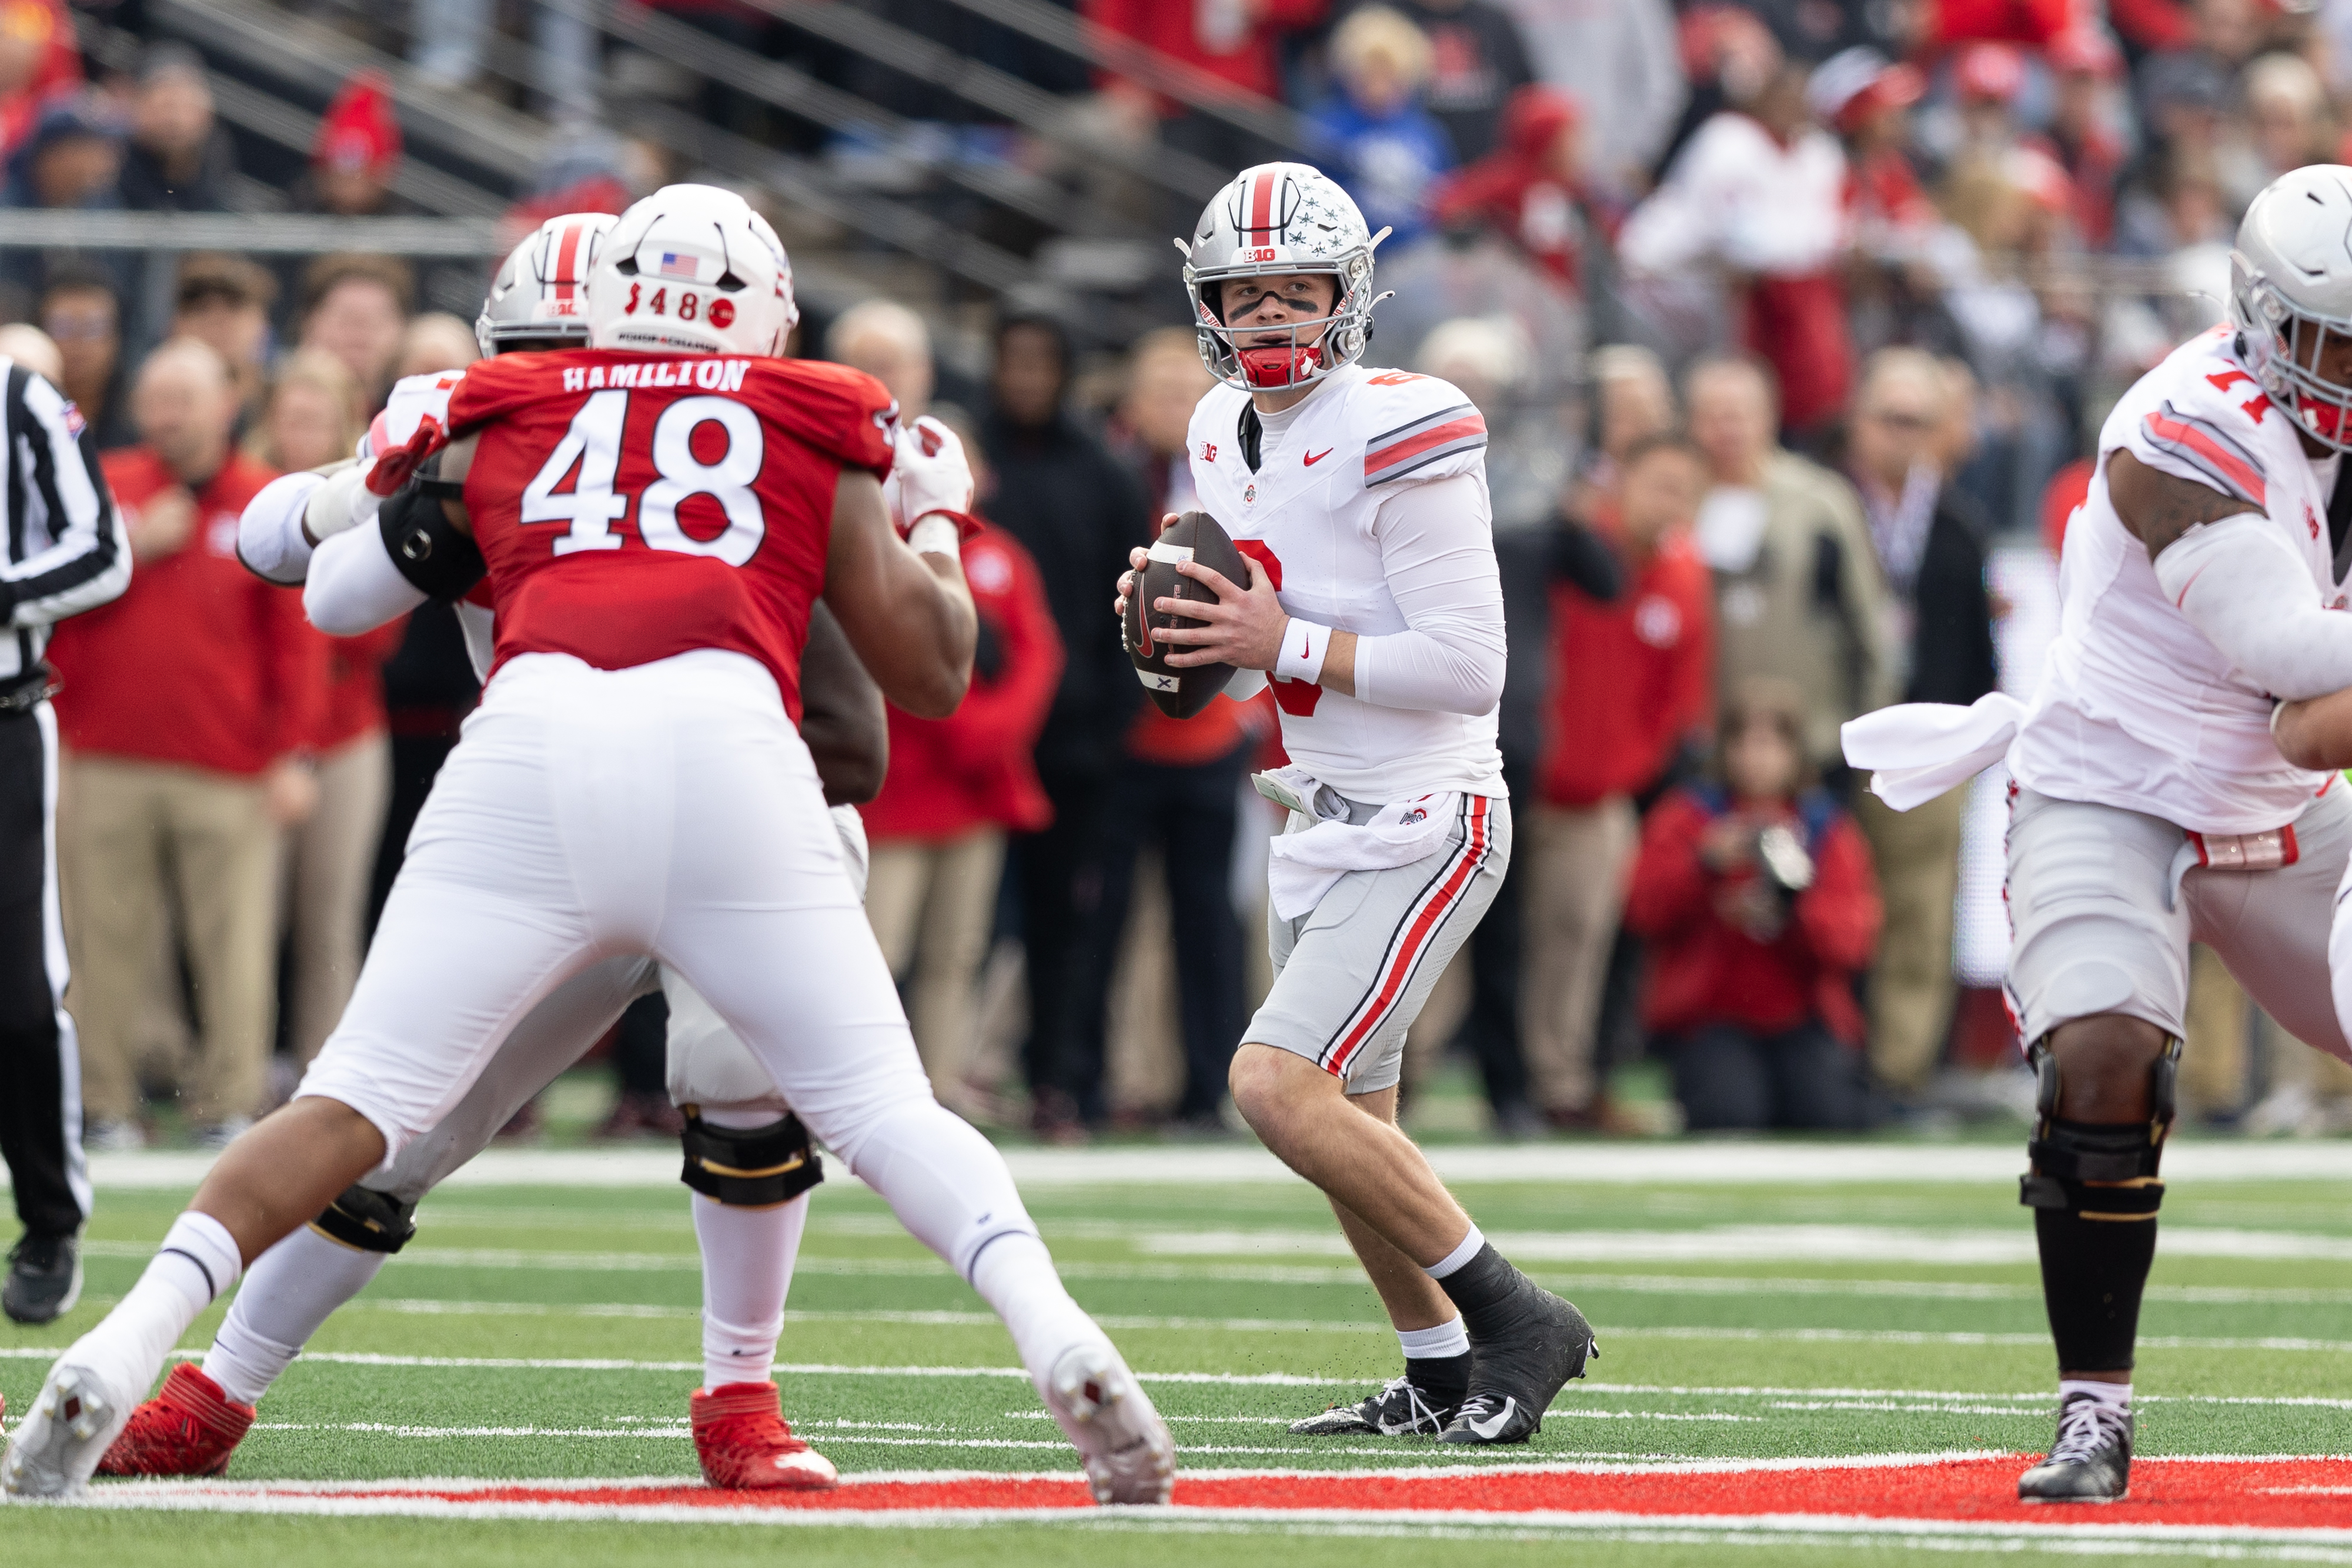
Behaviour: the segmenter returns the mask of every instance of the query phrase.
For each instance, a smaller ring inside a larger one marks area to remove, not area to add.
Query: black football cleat
[[[1586,1362],[1599,1354],[1589,1322],[1574,1305],[1521,1277],[1513,1321],[1504,1331],[1474,1346],[1469,1394],[1440,1435],[1442,1442],[1464,1444],[1524,1443],[1539,1430],[1542,1415],[1568,1380],[1582,1376]]]
[[[2109,1503],[2127,1497],[2135,1425],[2133,1414],[2115,1409],[2086,1394],[2070,1396],[2062,1406],[2056,1438],[2047,1458],[2020,1477],[2019,1496],[2022,1502]]]
[[[1288,1433],[1302,1436],[1437,1437],[1454,1416],[1457,1406],[1436,1403],[1407,1376],[1400,1376],[1359,1404],[1331,1406],[1324,1413],[1290,1424]]]
[[[33,1327],[52,1322],[75,1306],[82,1288],[83,1277],[77,1237],[26,1234],[10,1252],[5,1287],[0,1287],[0,1310],[16,1322]]]

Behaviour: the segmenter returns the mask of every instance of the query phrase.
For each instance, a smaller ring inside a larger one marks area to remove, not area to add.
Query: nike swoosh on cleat
[[[1482,1422],[1475,1418],[1467,1420],[1466,1426],[1482,1439],[1494,1440],[1508,1423],[1516,1409],[1516,1397],[1507,1397],[1505,1405],[1499,1412],[1488,1421]]]
[[[1328,448],[1323,453],[1306,455],[1303,459],[1303,465],[1309,466],[1313,465],[1324,457],[1328,456],[1333,449]]]

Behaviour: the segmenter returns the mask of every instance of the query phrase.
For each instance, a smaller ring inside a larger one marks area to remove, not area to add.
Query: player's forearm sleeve
[[[2155,571],[2168,597],[2244,676],[2273,696],[2286,700],[2309,699],[2352,685],[2352,614],[2330,612],[2320,606],[2311,572],[2268,518],[2257,514],[2242,514],[2191,528],[2155,557]]]
[[[368,632],[425,603],[427,596],[406,580],[391,559],[379,528],[355,528],[330,538],[313,551],[304,593],[304,607],[313,626],[331,636],[351,636]]]
[[[1459,475],[1401,490],[1381,504],[1374,524],[1389,589],[1409,628],[1402,632],[1358,636],[1353,682],[1358,699],[1394,708],[1482,715],[1496,707],[1503,686],[1507,647],[1502,598],[1485,486],[1473,475]]]
[[[314,549],[302,529],[303,516],[310,497],[323,478],[311,471],[282,475],[263,487],[247,505],[240,518],[237,544],[238,559],[257,576],[282,586],[300,585],[309,571]]]

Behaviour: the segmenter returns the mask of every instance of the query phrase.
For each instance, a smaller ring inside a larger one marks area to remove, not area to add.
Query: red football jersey
[[[589,350],[504,355],[475,362],[446,392],[447,433],[480,432],[464,494],[498,607],[494,668],[520,653],[565,653],[603,669],[626,668],[699,648],[742,652],[769,667],[795,723],[801,715],[798,667],[813,602],[823,592],[837,476],[844,465],[887,476],[897,426],[895,401],[870,375],[827,362],[742,357],[673,357]]]

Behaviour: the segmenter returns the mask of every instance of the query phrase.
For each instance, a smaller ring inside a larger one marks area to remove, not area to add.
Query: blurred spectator
[[[2027,81],[2025,54],[2011,43],[1979,40],[1963,47],[1956,59],[1953,78],[1959,115],[1959,141],[1948,156],[1953,162],[1997,159],[2018,142],[2021,133],[2015,108]]]
[[[1853,358],[1839,270],[1843,259],[1845,156],[1834,138],[1809,122],[1803,68],[1783,66],[1760,89],[1747,112],[1719,113],[1702,126],[1677,157],[1659,189],[1631,215],[1621,235],[1621,259],[1627,271],[1721,293],[1715,303],[1731,337],[1770,363],[1780,382],[1780,421],[1792,433],[1814,433],[1843,410],[1850,389]]]
[[[298,347],[323,349],[343,361],[362,389],[363,414],[381,407],[391,386],[414,297],[414,277],[404,263],[390,256],[345,253],[319,256],[303,272]]]
[[[139,1142],[136,1042],[158,956],[183,951],[199,1005],[199,1050],[181,1079],[187,1117],[209,1145],[230,1138],[258,1111],[274,1011],[272,991],[283,831],[309,815],[317,789],[303,755],[319,731],[324,695],[324,641],[305,623],[299,599],[246,572],[235,555],[239,513],[273,471],[229,445],[237,402],[219,356],[200,342],[171,340],[142,365],[132,398],[142,445],[109,457],[106,476],[123,509],[137,567],[124,597],[61,626],[51,654],[65,686],[57,706],[71,762],[61,857],[74,928],[72,1009],[80,1026],[84,1098],[96,1146],[121,1147]]]
[[[992,931],[1008,833],[1045,827],[1051,813],[1030,758],[1061,671],[1060,645],[1034,560],[1003,530],[992,525],[966,543],[962,558],[982,628],[972,690],[953,716],[924,721],[889,708],[889,766],[881,794],[863,810],[872,852],[866,908],[884,956],[907,993],[908,1019],[935,1092],[945,1103],[961,1104],[977,1009],[977,986]],[[825,342],[829,358],[875,374],[897,397],[903,420],[929,413],[934,372],[928,332],[920,318],[896,302],[876,299],[853,307],[835,321]],[[986,497],[985,460],[974,437],[965,441]]]
[[[1465,161],[1485,157],[1499,146],[1505,105],[1510,95],[1534,82],[1533,69],[1517,23],[1498,0],[1390,0],[1390,7],[1419,28],[1431,43],[1432,62],[1423,104],[1444,128],[1458,157]]]
[[[1101,925],[1107,956],[1118,953],[1128,924],[1138,862],[1147,848],[1158,850],[1171,908],[1185,1067],[1183,1092],[1174,1113],[1177,1122],[1199,1131],[1216,1131],[1231,1060],[1244,1023],[1243,931],[1235,915],[1232,882],[1242,779],[1260,728],[1255,710],[1221,696],[1205,712],[1181,722],[1143,705],[1128,729],[1124,758],[1114,780],[1105,837]],[[1186,444],[1191,413],[1213,385],[1190,329],[1171,329],[1145,337],[1132,351],[1129,383],[1111,430],[1112,449],[1135,471],[1147,498],[1147,538],[1161,516],[1194,508]],[[1089,994],[1079,1029],[1103,1034],[1112,965],[1105,961],[1086,977]]]
[[[1946,482],[1935,449],[1951,392],[1940,365],[1923,350],[1896,348],[1874,355],[1865,371],[1849,432],[1848,470],[1862,498],[1885,592],[1892,680],[1903,701],[1969,705],[1997,686],[1984,522],[1973,503]],[[1939,1064],[1953,1003],[1952,938],[1966,789],[1955,789],[1915,810],[1898,814],[1864,790],[1855,802],[1860,825],[1870,841],[1885,902],[1887,929],[1869,979],[1869,1061],[1878,1082],[1900,1100],[1917,1101]]]
[[[2296,55],[2274,52],[2256,58],[2244,70],[2243,86],[2252,134],[2265,183],[2286,172],[2310,164],[2340,161],[2338,134],[2319,74],[2307,61]]]
[[[289,1009],[286,1031],[296,1064],[308,1064],[336,1024],[353,988],[362,956],[370,881],[390,794],[389,747],[381,667],[403,642],[405,616],[359,637],[327,639],[326,691],[320,726],[310,743],[315,757],[317,807],[289,836],[288,971],[280,987]],[[362,427],[353,413],[358,391],[347,368],[331,355],[299,350],[281,367],[257,426],[252,454],[275,471],[321,467],[352,455]]]
[[[1622,457],[1639,439],[1665,431],[1676,423],[1677,412],[1671,384],[1659,357],[1644,347],[1620,344],[1598,349],[1591,357],[1591,372],[1594,393],[1596,439],[1585,455],[1565,507],[1570,517],[1590,517],[1614,503]]]
[[[1401,249],[1419,238],[1425,229],[1428,193],[1433,181],[1455,163],[1455,153],[1442,126],[1423,106],[1423,93],[1431,71],[1432,51],[1427,38],[1398,12],[1377,4],[1353,13],[1334,33],[1330,48],[1335,91],[1312,117],[1324,142],[1323,165],[1356,202],[1371,231],[1391,230],[1388,243]]]
[[[394,191],[392,183],[403,158],[403,137],[390,98],[390,84],[376,72],[362,70],[347,80],[322,118],[311,152],[310,167],[291,191],[293,211],[350,216],[411,214],[423,210]]]
[[[500,218],[501,245],[508,248],[550,218],[571,213],[622,213],[632,201],[664,183],[664,155],[648,141],[623,139],[605,130],[583,128],[554,139],[542,163],[533,173],[522,198]]]
[[[81,84],[82,72],[73,26],[66,6],[58,0],[7,0],[0,5],[0,161],[13,157],[48,102]]]
[[[1750,675],[1773,675],[1791,683],[1804,700],[1803,763],[1811,769],[1840,758],[1839,726],[1885,704],[1895,688],[1885,645],[1885,594],[1859,501],[1843,478],[1778,446],[1774,439],[1773,392],[1766,368],[1749,360],[1720,358],[1700,361],[1686,375],[1686,395],[1692,437],[1708,457],[1713,485],[1696,521],[1696,542],[1715,574],[1720,690]]]
[[[473,326],[446,312],[427,312],[413,319],[404,331],[394,366],[395,378],[461,369],[481,357]]]
[[[1653,787],[1707,727],[1713,707],[1712,584],[1689,535],[1709,480],[1705,456],[1679,434],[1642,434],[1614,455],[1615,491],[1592,518],[1625,579],[1624,590],[1604,603],[1570,580],[1552,585],[1549,694],[1538,789],[1524,838],[1528,889],[1524,979],[1524,1040],[1536,1105],[1555,1125],[1596,1124],[1602,1119],[1593,1041],[1601,996],[1639,829],[1633,798]]]
[[[1882,915],[1867,848],[1852,821],[1824,792],[1806,787],[1804,702],[1785,683],[1759,679],[1736,685],[1724,703],[1715,778],[1671,793],[1646,822],[1624,917],[1649,943],[1651,967],[1643,1015],[1670,1066],[1689,1131],[1787,1129],[1853,1130],[1867,1125],[1870,1105],[1856,1054],[1863,1030],[1852,993],[1854,977],[1870,961]]]
[[[1328,0],[1193,0],[1187,4],[1170,4],[1165,0],[1078,0],[1076,10],[1085,20],[1198,69],[1246,93],[1279,99],[1284,97],[1280,47],[1285,36],[1322,21]],[[1108,71],[1100,85],[1135,118],[1159,120],[1161,141],[1226,170],[1238,170],[1273,155],[1258,140],[1220,120],[1181,107]],[[1182,214],[1188,225],[1196,210]]]
[[[57,274],[42,294],[37,313],[39,326],[56,344],[64,363],[58,385],[79,410],[101,452],[123,446],[136,440],[124,388],[129,372],[122,361],[121,310],[116,287],[108,276],[95,271],[68,270]]]
[[[123,152],[122,132],[105,102],[90,92],[51,100],[43,110],[9,162],[5,192],[0,194],[0,206],[74,210],[110,210],[122,206],[120,183]]]
[[[226,211],[229,183],[237,170],[228,133],[215,122],[213,94],[200,57],[185,43],[168,41],[150,46],[141,57],[130,103],[131,135],[120,178],[123,204],[132,210],[200,212]]]
[[[601,64],[598,36],[591,20],[560,5],[530,5],[530,80],[549,116],[569,124],[593,118]],[[496,7],[487,0],[420,0],[415,11],[409,57],[422,80],[444,90],[474,87],[481,72],[484,44],[494,22]]]
[[[55,384],[62,383],[64,361],[56,343],[46,332],[28,323],[17,322],[0,325],[0,355],[19,363]]]
[[[1559,409],[1528,397],[1532,352],[1524,332],[1509,315],[1460,318],[1442,324],[1423,341],[1413,364],[1420,372],[1451,382],[1483,414],[1490,435],[1486,461],[1494,528],[1498,538],[1550,524],[1570,476],[1569,444],[1563,440]]]
[[[2118,112],[2112,100],[2112,84],[2121,72],[2120,56],[2104,34],[2086,25],[2071,28],[2052,41],[2046,58],[2053,78],[2053,101],[2045,133],[2049,146],[2074,185],[2075,224],[2085,245],[2105,248],[2112,236],[2116,184],[2127,153],[2117,125]]]
[[[1150,535],[1142,487],[1066,408],[1070,349],[1058,320],[1045,316],[1009,318],[998,329],[991,410],[982,427],[982,443],[996,482],[989,514],[1024,546],[1039,568],[1066,654],[1063,676],[1035,750],[1036,770],[1054,810],[1051,826],[1015,840],[1031,1017],[1025,1062],[1041,1131],[1068,1136],[1103,1113],[1100,1058],[1088,1056],[1076,1008],[1087,965],[1108,962],[1099,921],[1108,790],[1122,762],[1127,727],[1142,696],[1100,587],[1126,570],[1127,550]]]
[[[269,314],[278,296],[278,282],[267,269],[244,256],[197,253],[181,263],[171,335],[194,338],[207,344],[225,359],[239,397],[242,421],[250,422],[268,389],[268,371],[273,342]]]
[[[1686,85],[1673,7],[1664,0],[1502,0],[1518,24],[1540,81],[1569,92],[1583,110],[1591,131],[1584,162],[1592,180],[1622,200],[1643,194],[1683,111]]]
[[[1570,291],[1580,288],[1584,223],[1577,206],[1581,197],[1583,134],[1576,101],[1557,89],[1538,86],[1520,89],[1510,99],[1503,121],[1502,146],[1436,184],[1429,198],[1434,222],[1450,228],[1472,222],[1486,224],[1515,241],[1528,256]]]

